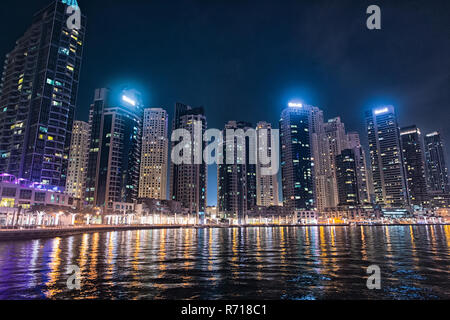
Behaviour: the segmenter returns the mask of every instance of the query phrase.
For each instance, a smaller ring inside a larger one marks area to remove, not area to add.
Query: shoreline
[[[370,227],[381,226],[421,226],[444,225],[450,225],[449,223],[438,223],[422,224],[416,223],[398,224],[383,224],[379,223],[373,224],[365,224],[361,223],[356,225],[346,224],[333,224],[325,225],[321,224],[301,225],[277,225],[279,224],[259,225],[225,226],[219,225],[135,225],[137,226],[129,225],[101,225],[89,227],[71,227],[55,228],[29,229],[0,229],[0,242],[7,241],[19,241],[39,239],[44,239],[60,237],[65,237],[82,234],[114,232],[128,231],[147,230],[176,229],[223,229],[246,228],[259,228],[290,227],[294,228],[311,227],[357,227],[366,226]]]

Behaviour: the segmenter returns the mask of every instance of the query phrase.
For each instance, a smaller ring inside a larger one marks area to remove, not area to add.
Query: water
[[[60,238],[0,243],[0,299],[82,299],[86,298],[109,299],[449,299],[450,226],[337,227],[293,227],[275,228],[148,230],[87,234]],[[373,263],[381,268],[381,290],[368,290],[366,286],[366,268]],[[68,290],[67,285],[68,265],[79,265],[82,274],[81,290]]]

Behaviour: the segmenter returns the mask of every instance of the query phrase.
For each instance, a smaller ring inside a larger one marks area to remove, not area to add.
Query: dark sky
[[[222,128],[225,122],[232,119],[256,122],[262,120],[269,121],[276,125],[281,111],[290,99],[297,99],[324,109],[326,119],[340,115],[349,130],[358,130],[364,139],[364,110],[382,103],[392,104],[396,107],[400,126],[415,124],[425,132],[439,130],[450,145],[450,0],[333,1],[311,0],[306,1],[222,0],[181,1],[175,0],[120,1],[78,0],[81,9],[88,17],[87,35],[76,118],[86,120],[95,87],[108,86],[115,88],[124,85],[135,86],[144,93],[147,106],[165,107],[172,116],[175,101],[205,106],[209,127]],[[50,1],[46,0],[23,1],[3,0],[0,15],[0,56],[4,55],[13,48],[15,40],[22,35],[31,22],[31,15]],[[382,30],[371,31],[366,28],[366,7],[372,4],[380,5],[382,14]],[[210,168],[208,203],[215,203],[215,170]]]

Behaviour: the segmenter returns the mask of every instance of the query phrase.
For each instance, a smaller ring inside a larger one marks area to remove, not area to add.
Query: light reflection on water
[[[253,299],[449,299],[450,226],[430,226],[338,227],[305,227],[221,229],[188,229],[148,230],[98,233],[59,238],[0,243],[0,299]],[[366,286],[366,268],[373,264],[379,265],[382,273],[382,290],[368,290]],[[69,265],[79,265],[82,274],[81,291],[69,290],[66,285]]]

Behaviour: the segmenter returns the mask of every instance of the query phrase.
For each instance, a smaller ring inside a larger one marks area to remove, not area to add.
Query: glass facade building
[[[323,119],[318,119],[321,113],[319,109],[315,107],[306,105],[297,104],[294,106],[290,106],[282,111],[280,122],[281,167],[282,176],[283,204],[287,211],[304,210],[311,210],[315,208],[314,193],[313,162],[312,135]]]
[[[250,151],[256,155],[256,132],[250,123],[239,121],[229,121],[225,126],[223,133],[223,141],[228,143],[222,147],[224,163],[217,166],[218,170],[218,185],[217,190],[218,208],[218,212],[220,216],[226,219],[237,219],[239,223],[243,223],[248,212],[256,206],[257,198],[256,164],[250,161]],[[253,132],[255,135],[247,135],[246,132]],[[232,163],[229,162],[233,159]]]
[[[94,101],[91,106],[90,115],[91,139],[89,151],[88,170],[86,184],[85,201],[92,206],[105,208],[107,212],[113,211],[114,202],[123,203],[131,203],[138,199],[139,174],[141,157],[142,114],[143,110],[139,93],[133,90],[124,90],[121,95],[122,99],[113,99],[110,90],[103,88],[95,91]]]
[[[344,149],[346,150],[341,150],[340,154],[336,156],[335,162],[336,170],[336,176],[338,192],[339,206],[355,206],[360,204],[358,188],[357,172],[356,159],[355,153],[353,149]]]
[[[425,167],[422,143],[421,132],[416,126],[408,126],[400,129],[400,134],[403,154],[404,168],[407,182],[409,202],[411,205],[424,206],[428,200],[427,188],[425,172]]]
[[[408,204],[406,180],[405,179],[400,138],[399,129],[395,112],[393,105],[371,110],[366,112],[366,125],[368,138],[373,180],[375,197],[376,203],[389,207],[403,207]]]
[[[31,25],[17,42],[15,48],[7,55],[2,76],[0,100],[0,172],[7,172],[17,177],[52,186],[65,187],[67,178],[68,162],[72,128],[79,84],[79,79],[86,28],[86,17],[81,15],[81,29],[68,29],[66,23],[69,16],[66,13],[67,6],[60,1],[53,1],[52,3],[35,14]]]
[[[427,134],[424,139],[425,143],[424,142],[425,151],[427,175],[429,190],[434,193],[437,192],[446,193],[450,193],[450,187],[448,173],[448,168],[446,162],[444,150],[444,145],[439,132],[432,132],[434,133]]]

